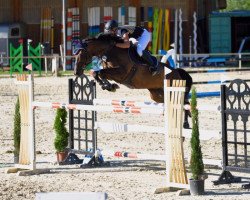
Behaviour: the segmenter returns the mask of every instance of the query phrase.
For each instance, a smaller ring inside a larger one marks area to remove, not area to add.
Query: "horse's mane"
[[[86,42],[95,40],[99,41],[110,42],[123,43],[123,39],[121,37],[108,33],[101,33],[96,36],[94,37],[89,37],[83,40]]]
[[[124,40],[120,37],[119,36],[107,33],[100,33],[97,37],[96,36],[97,40],[112,41],[114,41],[118,43],[122,43],[123,41]]]

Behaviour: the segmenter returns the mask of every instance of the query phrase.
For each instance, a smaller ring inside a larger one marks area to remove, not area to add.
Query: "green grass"
[[[74,76],[74,74],[73,70],[68,70],[66,71],[59,71],[58,77],[59,75],[59,77],[62,76]],[[5,71],[1,70],[0,71],[0,76],[5,76],[5,77],[9,75],[10,77],[10,71],[6,70]],[[49,71],[48,70],[47,75],[45,73],[45,71],[42,71],[41,74],[42,78],[44,76],[52,76],[53,75],[51,71]],[[34,71],[33,74],[36,76],[40,76],[38,71]],[[16,71],[15,73],[14,71],[12,75],[14,76],[20,73]],[[23,74],[30,74],[29,71],[24,71]]]

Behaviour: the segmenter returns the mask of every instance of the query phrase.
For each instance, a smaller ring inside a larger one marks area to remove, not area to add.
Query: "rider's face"
[[[111,34],[115,35],[116,34],[116,30],[115,29],[111,29],[110,32]]]

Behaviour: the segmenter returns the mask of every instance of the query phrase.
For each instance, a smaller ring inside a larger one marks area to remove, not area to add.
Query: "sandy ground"
[[[37,192],[105,192],[110,200],[141,199],[157,200],[166,199],[250,199],[250,191],[241,189],[241,184],[235,184],[214,186],[212,181],[217,180],[222,170],[217,167],[206,167],[205,171],[208,177],[205,183],[206,194],[198,197],[188,196],[176,196],[176,192],[172,192],[159,194],[154,194],[155,189],[167,186],[166,185],[165,163],[160,161],[143,161],[105,157],[105,160],[111,160],[115,165],[111,167],[100,169],[80,169],[78,165],[68,166],[59,166],[54,164],[56,160],[55,151],[53,145],[54,132],[52,127],[55,115],[55,110],[49,109],[40,109],[36,111],[36,150],[43,152],[37,156],[37,168],[51,168],[53,172],[45,174],[30,176],[18,176],[15,174],[6,174],[5,170],[13,166],[13,154],[7,152],[13,149],[13,123],[14,107],[17,96],[17,88],[14,83],[14,79],[8,78],[0,78],[0,109],[1,110],[0,119],[0,199],[11,200],[34,199]],[[165,149],[164,138],[164,134],[154,133],[105,133],[98,129],[98,144],[99,148],[113,151],[120,150],[152,154],[164,154]],[[35,78],[35,100],[41,101],[62,102],[68,102],[68,79],[72,77],[45,77],[41,78]],[[139,115],[98,113],[98,120],[114,122],[163,126],[163,118],[152,115]],[[97,85],[97,98],[122,99],[123,98],[142,101],[150,101],[149,95],[147,90],[131,90],[123,86],[115,93],[110,93],[102,90]],[[209,112],[200,112],[200,129],[213,130],[221,130],[221,119],[219,113]],[[222,149],[220,140],[212,139],[208,141],[202,141],[202,149],[204,158],[222,159]],[[216,80],[221,76],[217,74],[192,74],[194,81]],[[198,104],[219,105],[220,101],[219,97],[213,98],[198,99]],[[219,85],[206,85],[208,86],[197,85],[197,91],[219,91]],[[250,78],[250,74],[245,72],[243,74],[233,73],[228,73],[229,78]],[[190,151],[189,139],[186,139],[184,143],[185,156],[188,156]],[[244,177],[244,181],[250,181],[250,174],[236,173],[232,174]],[[189,169],[187,165],[188,178],[190,176]]]

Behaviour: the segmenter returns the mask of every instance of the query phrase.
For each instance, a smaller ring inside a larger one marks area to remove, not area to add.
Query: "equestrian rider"
[[[109,20],[105,25],[104,32],[114,34],[122,38],[125,41],[122,43],[116,43],[116,47],[123,48],[129,48],[130,46],[130,42],[131,42],[137,46],[137,51],[138,55],[144,59],[151,68],[152,74],[154,75],[159,73],[159,69],[155,64],[150,54],[146,49],[147,46],[150,41],[150,33],[145,29],[141,27],[137,26],[122,26],[118,27],[118,24],[116,20]]]

